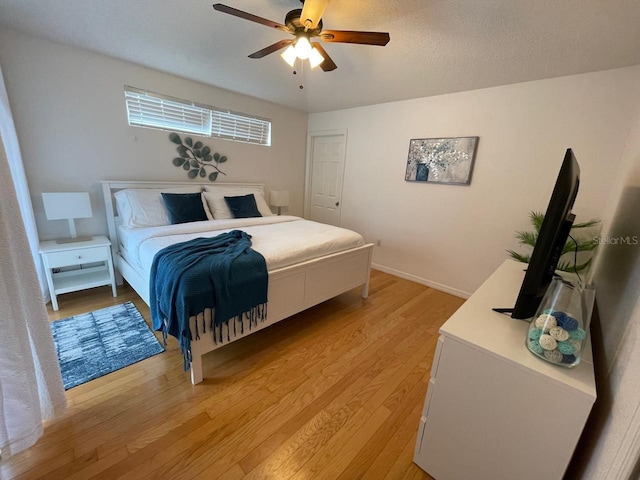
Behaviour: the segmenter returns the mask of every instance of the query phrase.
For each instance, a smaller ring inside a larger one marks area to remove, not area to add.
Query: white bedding
[[[121,251],[127,262],[147,278],[155,255],[160,250],[169,245],[202,237],[212,237],[237,228],[252,236],[252,248],[264,256],[269,271],[284,267],[329,254],[338,252],[364,245],[364,238],[355,232],[342,228],[306,220],[293,216],[271,216],[264,217],[197,222],[156,227],[130,229],[122,226],[118,228]]]

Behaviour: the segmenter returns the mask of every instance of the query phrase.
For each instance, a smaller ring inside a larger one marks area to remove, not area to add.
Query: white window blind
[[[271,122],[265,119],[201,104],[142,90],[137,88],[125,86],[125,99],[129,125],[167,130],[195,134],[209,137],[214,136],[234,141],[253,143],[269,146],[271,142]]]
[[[126,86],[125,95],[129,124],[135,126],[155,128],[210,136],[211,128],[211,109],[187,101],[155,94],[132,88]]]
[[[227,111],[214,110],[212,121],[212,136],[238,141],[266,145],[270,145],[271,131],[271,123],[267,120]]]

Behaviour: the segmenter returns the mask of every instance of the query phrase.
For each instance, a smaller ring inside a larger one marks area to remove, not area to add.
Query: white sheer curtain
[[[53,340],[46,312],[41,285],[36,269],[32,247],[35,238],[37,245],[37,235],[29,241],[25,225],[35,230],[30,201],[26,218],[24,214],[25,206],[18,203],[17,190],[24,197],[29,198],[16,135],[2,74],[0,69],[0,279],[0,383],[0,454],[3,459],[33,445],[43,433],[43,421],[62,413],[66,407],[66,400]]]
[[[0,68],[0,136],[3,141],[5,150],[19,203],[20,210],[28,238],[28,243],[36,268],[42,293],[47,301],[50,299],[44,271],[39,258],[38,246],[39,242],[29,189],[27,182],[14,123],[11,112],[1,67]]]

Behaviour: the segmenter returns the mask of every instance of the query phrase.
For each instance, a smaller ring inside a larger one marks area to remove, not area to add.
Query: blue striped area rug
[[[62,374],[65,390],[69,389],[160,353],[164,350],[133,303],[128,302],[122,304],[52,322],[51,326]]]

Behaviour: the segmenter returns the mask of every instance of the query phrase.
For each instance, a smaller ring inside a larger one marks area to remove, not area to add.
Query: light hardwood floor
[[[1,464],[0,478],[49,479],[252,479],[431,479],[412,462],[417,429],[440,325],[463,303],[462,299],[373,270],[369,299],[362,300],[358,288],[204,356],[204,383],[191,386],[176,341],[170,337],[166,352],[67,391],[69,408],[65,416],[46,426],[44,435],[34,447]],[[53,320],[132,300],[149,322],[149,307],[127,286],[120,288],[118,298],[112,298],[108,286],[61,296],[59,312],[48,311]]]

